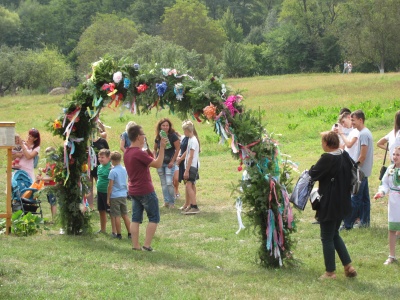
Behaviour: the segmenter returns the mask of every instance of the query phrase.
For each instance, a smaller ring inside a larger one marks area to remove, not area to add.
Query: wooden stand
[[[6,186],[7,184],[6,207],[6,213],[0,213],[0,218],[6,218],[6,234],[8,235],[11,227],[12,205],[11,199],[12,197],[12,150],[15,144],[15,122],[0,122],[0,149],[7,149],[7,179]]]

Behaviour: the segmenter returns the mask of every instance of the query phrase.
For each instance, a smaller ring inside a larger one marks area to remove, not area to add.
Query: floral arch
[[[288,170],[285,163],[281,161],[278,145],[268,134],[261,124],[259,113],[245,109],[242,96],[232,93],[219,77],[212,77],[204,81],[196,80],[186,74],[180,74],[175,70],[164,69],[147,72],[139,72],[139,65],[129,63],[125,60],[117,61],[110,58],[105,58],[92,64],[92,72],[83,83],[79,85],[64,111],[49,127],[52,132],[64,139],[64,147],[60,149],[55,176],[57,183],[55,190],[59,200],[61,221],[66,233],[71,235],[84,234],[90,230],[90,215],[83,210],[87,185],[87,174],[94,165],[94,152],[89,139],[96,131],[97,119],[103,107],[124,105],[130,109],[132,113],[147,113],[153,108],[166,108],[183,119],[193,116],[200,122],[207,120],[211,123],[222,142],[228,141],[234,158],[240,161],[239,172],[244,161],[247,175],[240,184],[240,199],[244,206],[249,220],[259,230],[260,244],[259,255],[262,266],[281,266],[283,261],[291,257],[290,253],[291,245],[290,233],[294,231],[294,221],[287,190]]]

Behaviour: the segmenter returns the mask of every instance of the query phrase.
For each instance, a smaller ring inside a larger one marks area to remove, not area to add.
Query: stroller
[[[31,188],[32,180],[28,174],[28,173],[22,170],[17,170],[14,174],[12,178],[12,211],[14,212],[22,209],[24,215],[29,212],[33,214],[40,214],[41,218],[43,218],[43,214],[41,206],[41,201],[34,198],[35,194],[39,189]]]

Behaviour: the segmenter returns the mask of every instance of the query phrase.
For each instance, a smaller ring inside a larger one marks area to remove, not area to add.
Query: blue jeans
[[[362,182],[359,189],[358,194],[352,195],[351,199],[352,209],[351,215],[350,215],[344,219],[344,224],[346,229],[352,229],[355,221],[357,217],[360,217],[360,225],[364,227],[369,227],[370,223],[370,200],[368,183],[368,179],[369,178],[365,177]]]
[[[151,192],[151,193],[146,195],[140,196],[130,196],[132,200],[132,216],[131,221],[137,223],[142,223],[143,219],[143,211],[147,211],[146,212],[149,222],[156,223],[160,223],[160,216],[159,209],[158,200],[157,196],[155,192]]]
[[[168,164],[163,164],[162,167],[157,169],[160,179],[164,201],[165,202],[169,204],[174,204],[175,201],[174,196],[173,175],[175,168],[175,166],[171,167],[173,168],[168,168]]]
[[[344,243],[342,239],[339,234],[339,229],[341,222],[340,218],[339,220],[322,222],[320,224],[321,238],[323,249],[323,253],[326,272],[333,272],[336,270],[335,257],[335,251],[337,252],[343,266],[345,266],[351,262],[350,256]]]

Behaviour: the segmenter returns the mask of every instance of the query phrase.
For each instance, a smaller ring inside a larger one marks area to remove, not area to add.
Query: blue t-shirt
[[[114,198],[127,197],[127,173],[125,168],[119,164],[113,168],[111,170],[108,177],[109,180],[113,180],[113,186],[110,198]]]

